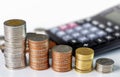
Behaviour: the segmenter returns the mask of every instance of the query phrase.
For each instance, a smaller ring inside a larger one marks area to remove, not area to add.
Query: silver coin
[[[96,63],[96,69],[98,72],[107,73],[112,72],[114,63],[115,62],[111,59],[107,58],[101,58],[97,60]]]

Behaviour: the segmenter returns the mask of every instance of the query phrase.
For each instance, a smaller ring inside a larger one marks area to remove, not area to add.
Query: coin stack
[[[96,63],[96,67],[95,67],[98,72],[104,73],[108,73],[112,72],[113,68],[114,62],[112,59],[106,58],[99,58],[101,59],[97,59]]]
[[[48,48],[49,48],[48,43],[49,45],[48,41],[48,37],[46,35],[40,34],[33,34],[33,37],[30,37],[28,41],[28,43],[30,51],[29,53],[30,53],[29,57],[30,61],[29,59],[30,65],[30,67],[35,70],[44,70],[48,68],[49,68],[49,63]]]
[[[92,71],[92,65],[94,54],[94,50],[90,48],[85,47],[81,47],[81,48],[76,49],[76,55],[75,66],[75,70],[78,72],[82,73],[86,73]]]
[[[25,41],[26,37],[25,39],[26,35],[26,22],[24,20],[18,19],[10,19],[12,20],[8,20],[4,22],[4,26],[5,40],[5,49],[4,53],[5,59],[5,66],[10,69],[15,69],[24,68],[26,65],[26,60],[24,50],[25,52]]]
[[[54,70],[58,72],[66,72],[71,70],[72,68],[72,47],[71,47],[67,45],[58,45],[52,48],[52,66],[53,70]]]

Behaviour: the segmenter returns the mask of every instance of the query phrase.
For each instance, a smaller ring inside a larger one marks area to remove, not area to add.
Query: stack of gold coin
[[[18,19],[10,19],[12,20],[8,20],[4,22],[4,26],[5,40],[5,50],[4,48],[5,63],[6,67],[10,69],[15,69],[22,68],[26,66],[26,61],[25,54],[24,50],[25,52],[25,48],[26,32],[26,22],[24,20]]]
[[[71,70],[72,68],[72,47],[71,47],[67,45],[58,45],[52,48],[52,66],[53,70],[54,70],[58,72],[66,72]]]
[[[76,56],[75,65],[75,70],[78,72],[82,73],[86,73],[92,71],[92,65],[94,54],[94,50],[90,48],[85,47],[81,47],[81,48],[76,49],[76,54],[75,58]]]
[[[30,53],[29,57],[30,61],[29,59],[30,65],[30,67],[35,70],[43,70],[49,68],[49,63],[48,48],[49,48],[48,43],[49,45],[48,41],[48,37],[46,35],[38,34],[33,34],[33,37],[30,37],[28,41],[29,48],[30,50],[29,55]]]

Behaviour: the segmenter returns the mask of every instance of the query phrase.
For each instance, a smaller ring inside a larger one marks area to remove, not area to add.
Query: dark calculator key
[[[89,23],[85,23],[84,25],[83,23],[83,28],[87,29],[93,26],[93,25]]]
[[[114,27],[115,30],[120,30],[120,26],[117,25],[115,26]]]
[[[92,41],[84,43],[83,42],[83,47],[92,47],[97,45],[98,44]]]
[[[112,36],[110,35],[106,35],[108,36],[105,36],[105,39],[109,41],[116,39]]]
[[[95,20],[93,20],[92,23],[94,25],[99,25],[99,22]]]
[[[111,27],[112,25],[113,24],[109,21],[105,24],[107,24],[107,26]]]
[[[99,38],[95,40],[97,41],[96,42],[99,44],[105,43],[107,41],[105,39]]]
[[[109,33],[113,32],[113,29],[108,27],[109,28],[104,29],[107,30],[105,31]]]
[[[120,38],[120,32],[116,32],[115,34],[114,32],[114,36],[118,38]]]
[[[83,36],[79,37],[78,36],[78,41],[82,43],[87,42],[89,39],[87,37]]]
[[[70,35],[66,35],[61,38],[65,41],[67,41],[73,39]]]
[[[103,24],[99,24],[98,27],[102,29],[105,29],[105,25]]]
[[[75,22],[80,25],[81,25],[85,23],[85,21],[84,20],[80,20]]]

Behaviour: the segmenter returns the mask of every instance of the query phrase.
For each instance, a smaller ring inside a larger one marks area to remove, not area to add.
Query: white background
[[[34,28],[40,28],[40,27],[48,29],[61,24],[80,19],[87,17],[92,16],[104,10],[117,4],[119,4],[120,0],[0,0],[0,35],[3,35],[4,33],[3,22],[6,20],[11,19],[18,18],[26,20],[27,24],[27,31],[31,32],[32,30],[33,32]],[[115,62],[114,72],[107,74],[102,74],[95,71],[95,70],[90,73],[84,74],[80,74],[76,73],[74,69],[71,71],[66,73],[62,73],[54,72],[51,68],[47,70],[41,71],[36,71],[29,68],[29,66],[26,68],[25,69],[12,71],[7,69],[4,65],[4,60],[3,55],[4,54],[0,53],[0,77],[114,77],[120,77],[120,49],[117,50],[114,50],[113,52],[102,55],[95,58],[94,61],[99,57],[107,57],[111,58],[116,61]]]

